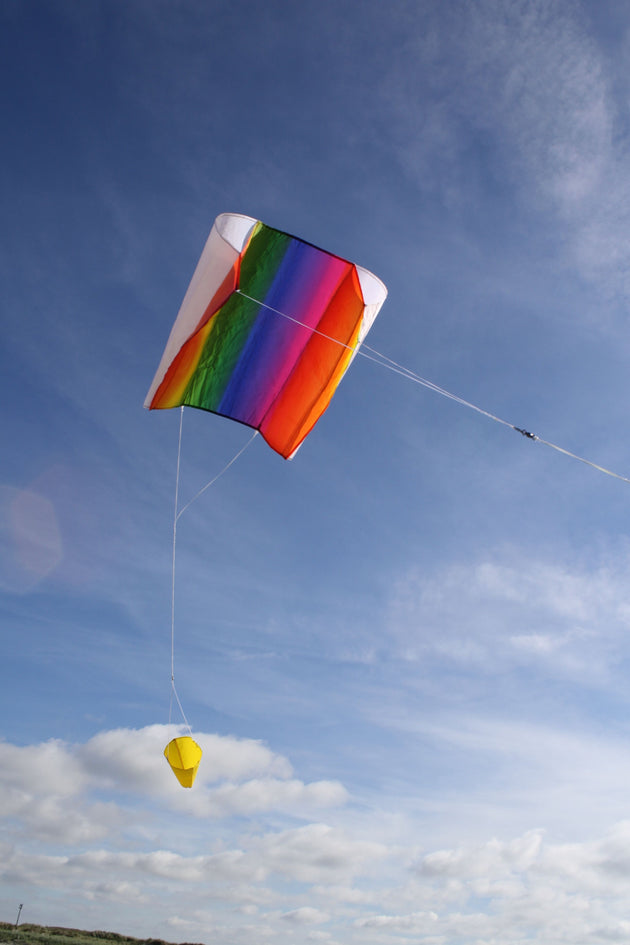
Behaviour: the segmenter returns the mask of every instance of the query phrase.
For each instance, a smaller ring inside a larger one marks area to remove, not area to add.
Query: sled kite
[[[227,213],[217,217],[182,304],[144,405],[150,409],[192,406],[231,418],[259,431],[268,444],[284,458],[291,458],[327,407],[335,391],[383,304],[387,291],[382,281],[365,269],[245,215]]]

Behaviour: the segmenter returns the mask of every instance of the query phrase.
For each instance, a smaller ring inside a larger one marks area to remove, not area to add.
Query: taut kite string
[[[513,424],[478,406],[442,388],[365,344],[355,351],[362,357],[407,379],[479,413],[496,422],[510,428],[531,440],[538,442],[610,476],[630,484],[630,478],[617,473],[574,453],[535,434]],[[309,330],[344,348],[352,349],[352,347],[324,333],[305,324],[285,313],[249,296],[237,289],[241,295],[288,320]]]

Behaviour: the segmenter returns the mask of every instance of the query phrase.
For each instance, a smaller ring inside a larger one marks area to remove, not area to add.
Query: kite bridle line
[[[200,489],[195,496],[180,509],[178,509],[181,460],[181,452],[184,408],[182,404],[180,413],[174,505],[172,551],[172,583],[171,606],[171,691],[169,707],[169,726],[172,719],[173,698],[175,698],[185,724],[192,737],[192,730],[184,711],[175,686],[175,588],[176,564],[177,523],[183,514],[203,493],[219,479],[242,454],[248,447],[256,436],[258,431],[254,430],[252,436],[237,452],[221,471]]]
[[[603,473],[630,484],[630,478],[617,473],[578,455],[533,433],[515,425],[474,404],[442,388],[365,344],[360,345],[359,347],[347,344],[269,305],[246,294],[241,289],[235,289],[238,294],[299,326],[365,358],[384,368],[449,399],[517,432],[526,438],[538,442]]]

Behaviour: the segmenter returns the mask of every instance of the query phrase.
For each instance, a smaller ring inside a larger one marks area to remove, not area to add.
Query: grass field
[[[27,943],[27,945],[170,945],[160,939],[139,939],[103,931],[86,931],[70,928],[47,927],[25,923],[16,929],[12,923],[0,922],[0,943]],[[190,945],[190,943],[182,943],[182,945]]]

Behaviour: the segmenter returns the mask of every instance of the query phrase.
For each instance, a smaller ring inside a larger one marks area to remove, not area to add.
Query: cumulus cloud
[[[238,904],[238,915],[256,914],[260,906],[273,900],[271,885],[275,876],[285,883],[308,884],[314,881],[331,882],[340,876],[349,881],[370,873],[389,852],[385,846],[356,839],[341,831],[322,824],[313,824],[306,827],[254,835],[243,839],[242,847],[207,855],[185,856],[166,850],[140,852],[127,850],[91,849],[72,855],[32,855],[6,847],[1,851],[0,882],[9,885],[17,883],[53,889],[64,889],[67,894],[90,900],[105,899],[119,903],[150,902],[163,904],[167,910],[184,897],[192,902],[200,896],[225,904]],[[267,920],[298,928],[325,924],[330,918],[329,911],[319,906],[298,904],[296,908],[268,914]],[[169,916],[170,925],[185,922],[192,930],[207,922],[207,914],[196,909],[188,918]]]
[[[169,770],[161,752],[176,730],[172,727],[156,725],[137,730],[121,729],[99,733],[82,745],[73,745],[57,740],[23,748],[3,742],[4,764],[0,773],[0,790],[3,799],[2,816],[10,821],[12,835],[26,833],[42,841],[79,844],[108,836],[114,831],[131,829],[135,819],[133,809],[137,800],[150,800],[167,810],[184,812],[198,818],[217,818],[277,810],[289,811],[298,816],[310,810],[344,805],[348,799],[347,791],[338,782],[324,781],[305,783],[293,777],[290,763],[257,741],[210,734],[196,736],[204,751],[204,757],[194,791],[186,792],[181,789]],[[112,798],[105,802],[95,795],[108,790]]]
[[[161,725],[153,725],[140,730],[119,729],[96,734],[81,750],[81,756],[87,768],[102,777],[134,783],[143,788],[155,777],[158,767],[161,773],[164,767],[162,756],[165,740],[180,732]],[[275,754],[258,741],[211,734],[195,736],[204,751],[204,762],[199,772],[199,783],[208,783],[227,779],[237,781],[263,774],[285,778],[293,774],[289,760]]]
[[[199,929],[221,928],[198,910],[190,917],[173,910],[186,897],[202,896],[225,906],[230,903],[242,918],[273,902],[273,877],[285,882],[333,884],[341,877],[348,881],[369,870],[387,853],[384,847],[356,839],[324,823],[278,831],[255,828],[240,844],[208,841],[209,850],[191,855],[177,850],[180,834],[187,844],[190,820],[275,811],[284,822],[291,811],[296,816],[306,809],[346,803],[348,797],[341,785],[330,782],[304,783],[293,777],[290,762],[254,741],[198,735],[216,765],[191,793],[159,786],[160,778],[169,786],[172,776],[160,753],[172,729],[154,725],[145,730],[102,732],[81,746],[55,741],[25,748],[4,744],[12,763],[10,771],[0,772],[1,811],[9,841],[0,849],[0,884],[6,889],[64,890],[65,895],[87,903],[114,902],[121,908],[160,902],[163,923],[184,923],[199,936]],[[327,923],[327,910],[298,902],[295,908],[268,914],[269,927],[307,929]],[[145,836],[164,834],[170,845],[155,849],[137,849],[140,835],[133,831],[134,795],[141,797]],[[153,749],[160,766],[144,756]],[[179,795],[194,799],[182,809]],[[27,847],[40,844],[40,851],[33,854]],[[243,780],[225,781],[227,775]],[[199,848],[198,830],[194,845]]]
[[[591,942],[623,941],[627,931],[622,889],[628,875],[628,859],[623,849],[628,837],[628,825],[623,821],[598,841],[572,844],[553,844],[535,830],[509,841],[490,840],[484,843],[426,854],[417,865],[416,878],[406,886],[391,891],[389,899],[398,908],[357,917],[354,924],[368,938],[374,933],[412,934],[421,943],[486,941],[509,944],[531,942],[549,945],[587,940]],[[619,856],[621,868],[616,880],[610,881],[610,873],[617,868]],[[422,907],[405,911],[405,905],[413,902]]]
[[[434,912],[418,912],[410,914],[396,916],[388,915],[378,915],[360,919],[355,922],[357,928],[385,930],[416,934],[428,931],[428,927],[438,919],[438,915]]]
[[[329,920],[330,916],[326,913],[312,907],[304,906],[279,915],[281,920],[292,925],[313,925],[325,923]]]
[[[208,815],[219,816],[227,816],[234,813],[253,813],[257,811],[280,809],[295,811],[301,808],[320,808],[342,806],[348,799],[347,791],[339,782],[323,781],[307,784],[295,779],[284,781],[269,779],[254,779],[242,784],[227,784],[209,792],[193,807],[201,814],[204,810]]]
[[[80,763],[72,754],[65,743],[56,739],[32,746],[17,746],[5,741],[1,742],[3,762],[1,773],[3,787],[20,791],[27,791],[34,795],[48,795],[71,796],[80,793],[87,783],[88,778]]]
[[[253,842],[253,849],[257,851],[262,861],[268,864],[269,868],[288,877],[292,877],[308,883],[324,883],[335,877],[351,877],[369,870],[371,864],[388,856],[389,851],[385,845],[371,841],[357,840],[343,832],[324,824],[312,824],[298,829],[267,835]]]
[[[125,823],[112,821],[106,841],[45,836],[51,852],[30,852],[27,844],[5,842],[0,851],[0,886],[8,892],[36,887],[44,895],[60,890],[80,904],[115,903],[119,911],[151,905],[156,936],[161,928],[179,929],[194,940],[226,940],[245,945],[257,930],[258,937],[293,941],[398,941],[410,937],[424,945],[492,940],[501,945],[529,942],[550,945],[585,940],[597,945],[627,937],[626,892],[630,869],[630,822],[624,820],[598,837],[555,842],[541,827],[515,835],[417,851],[418,830],[410,830],[408,846],[373,840],[372,821],[353,818],[353,830],[318,822],[280,829],[255,823],[237,839],[233,832],[200,853],[198,839],[193,854],[177,849],[177,830],[189,821],[199,823],[198,810],[168,810],[170,794],[154,795],[156,822],[168,816],[168,846],[139,850],[137,835],[130,844]],[[33,779],[32,803],[52,801],[46,790],[46,764],[50,764],[52,798],[58,810],[83,803],[86,820],[106,822],[96,803],[90,808],[90,789],[106,796],[108,804],[122,803],[147,775],[142,763],[136,770],[128,752],[116,769],[121,784],[110,788],[111,772],[101,777],[101,766],[120,743],[122,732],[104,733],[78,747],[56,742],[11,752],[17,763],[0,790],[26,790]],[[592,786],[597,773],[619,760],[611,746],[575,739],[525,725],[517,734],[508,723],[478,721],[467,726],[433,728],[433,735],[467,750],[522,760],[517,776],[535,765],[548,767],[540,785],[554,786],[548,770],[566,771],[557,793],[566,805],[575,782]],[[267,772],[269,781],[295,789],[289,763],[261,745],[228,739],[222,770],[248,777],[254,771]],[[28,822],[23,809],[1,808],[5,818],[20,819],[29,845],[42,840],[37,821]],[[165,734],[157,726],[144,733],[147,745]],[[211,743],[220,759],[220,737],[212,736]],[[142,729],[131,738],[136,747],[142,746]],[[221,789],[210,778],[205,790]],[[67,852],[74,841],[80,849]],[[624,785],[628,777],[617,769]]]
[[[441,851],[425,855],[418,867],[419,872],[428,876],[459,876],[463,874],[469,877],[474,876],[488,878],[516,870],[522,871],[530,867],[539,854],[542,843],[542,831],[530,831],[525,835],[507,843],[493,840],[478,848]]]
[[[3,764],[0,775],[1,814],[13,834],[19,825],[32,836],[48,842],[80,843],[97,840],[107,835],[109,831],[120,827],[125,818],[114,803],[97,801],[88,804],[84,795],[90,782],[89,775],[64,742],[51,740],[43,744],[31,746],[18,746],[5,742],[1,743]]]

